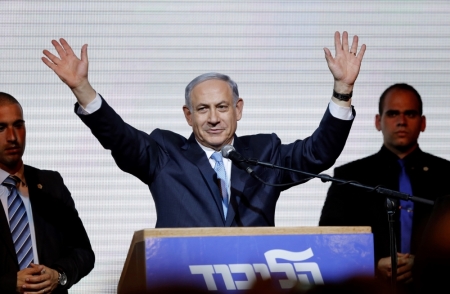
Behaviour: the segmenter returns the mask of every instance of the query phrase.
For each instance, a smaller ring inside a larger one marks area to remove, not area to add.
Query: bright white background
[[[14,95],[23,105],[28,132],[25,162],[42,169],[59,170],[72,194],[90,237],[97,259],[95,267],[91,274],[72,288],[71,293],[115,293],[122,268],[134,230],[155,227],[155,209],[150,193],[143,183],[118,169],[110,156],[94,138],[73,112],[74,97],[70,91],[40,60],[43,49],[53,49],[50,40],[65,37],[79,55],[82,44],[89,43],[90,82],[128,123],[149,133],[156,127],[173,130],[188,137],[191,131],[182,114],[185,86],[199,74],[212,71],[228,74],[238,83],[241,96],[245,101],[244,115],[238,126],[238,135],[276,132],[286,143],[308,136],[318,124],[331,96],[333,81],[324,59],[323,46],[333,50],[333,32],[346,30],[360,36],[360,44],[366,43],[367,51],[355,89],[353,101],[357,114],[348,142],[336,166],[376,152],[381,146],[381,135],[373,126],[379,96],[385,88],[394,83],[405,82],[415,86],[423,97],[428,126],[420,139],[421,149],[450,160],[449,112],[450,74],[450,2],[446,1],[135,1],[91,1],[0,1],[0,90]],[[316,226],[329,184],[324,184],[318,179],[283,193],[277,204],[276,226]]]

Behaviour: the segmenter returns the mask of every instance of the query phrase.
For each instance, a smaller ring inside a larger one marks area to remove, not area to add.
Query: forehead
[[[0,104],[0,122],[9,122],[19,120],[23,120],[23,116],[22,109],[18,104],[5,103],[7,104]]]
[[[200,83],[196,85],[193,89],[191,93],[192,101],[203,103],[209,101],[209,100],[213,101],[219,99],[225,100],[232,99],[232,91],[230,87],[227,82],[221,80],[215,79],[210,79],[212,80],[207,80]]]
[[[383,112],[390,110],[413,110],[420,111],[420,105],[415,93],[407,90],[395,89],[388,92],[385,97],[383,104]]]

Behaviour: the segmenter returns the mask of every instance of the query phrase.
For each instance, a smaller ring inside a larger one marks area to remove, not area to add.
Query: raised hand
[[[81,51],[81,60],[77,57],[68,43],[62,38],[58,41],[52,39],[52,43],[60,57],[56,56],[47,50],[43,50],[43,54],[47,57],[42,57],[42,61],[57,74],[57,75],[73,92],[82,106],[86,105],[95,98],[96,92],[91,86],[88,80],[88,67],[87,44],[83,45]]]
[[[329,49],[324,47],[326,61],[335,81],[334,86],[335,91],[342,94],[348,94],[353,90],[353,86],[359,73],[362,61],[366,48],[367,47],[363,44],[358,53],[358,36],[355,35],[350,49],[349,50],[348,38],[348,34],[345,30],[342,35],[342,42],[339,32],[335,32],[335,57],[333,57]]]

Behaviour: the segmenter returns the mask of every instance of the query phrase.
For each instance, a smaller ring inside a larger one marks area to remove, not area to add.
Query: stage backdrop
[[[42,49],[52,49],[51,40],[64,37],[79,55],[81,45],[87,43],[90,63],[89,77],[92,84],[127,122],[139,129],[150,132],[157,127],[172,130],[187,137],[192,133],[183,116],[184,88],[196,75],[213,71],[229,74],[238,84],[241,96],[245,102],[243,118],[238,125],[238,135],[258,133],[277,133],[285,143],[309,136],[318,124],[332,95],[333,80],[325,61],[323,47],[329,47],[334,54],[333,32],[347,30],[352,38],[356,33],[368,48],[355,88],[353,101],[357,115],[347,144],[335,167],[375,152],[381,147],[381,134],[373,128],[378,98],[384,89],[393,83],[406,82],[416,87],[423,97],[428,126],[420,139],[420,146],[426,151],[450,160],[449,108],[450,78],[450,3],[446,1],[216,1],[16,1],[0,1],[1,40],[0,45],[0,90],[12,94],[22,103],[27,127],[27,147],[24,159],[27,164],[60,172],[72,194],[90,237],[97,258],[94,271],[72,289],[71,293],[114,293],[134,230],[155,227],[155,211],[152,199],[146,185],[118,169],[108,151],[104,150],[73,112],[74,95],[41,60]],[[277,207],[276,226],[316,226],[329,184],[314,180],[283,193]],[[325,173],[334,174],[332,168]]]

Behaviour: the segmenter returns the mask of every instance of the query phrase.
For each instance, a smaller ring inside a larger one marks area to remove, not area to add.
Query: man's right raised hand
[[[58,53],[59,57],[56,56],[47,50],[43,50],[43,54],[47,57],[42,57],[42,61],[57,74],[60,79],[71,89],[81,106],[85,107],[96,97],[96,93],[88,81],[88,67],[87,44],[83,45],[81,51],[81,60],[76,56],[68,43],[61,37],[60,42],[52,39],[52,43]]]

